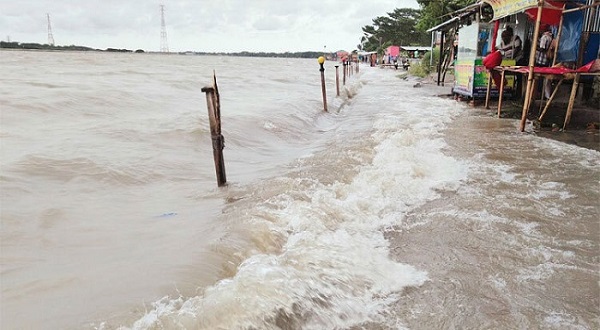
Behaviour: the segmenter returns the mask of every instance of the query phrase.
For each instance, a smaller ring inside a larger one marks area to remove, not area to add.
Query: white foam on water
[[[157,300],[154,308],[132,325],[132,329],[176,328],[193,329],[277,329],[282,324],[306,329],[347,328],[373,322],[396,328],[402,328],[402,320],[386,317],[389,306],[400,299],[402,291],[406,286],[419,286],[427,280],[427,274],[409,265],[393,261],[389,255],[389,243],[383,236],[383,228],[400,225],[406,213],[428,201],[438,197],[442,190],[456,190],[467,175],[468,165],[443,154],[445,143],[439,134],[459,109],[420,107],[423,95],[391,95],[375,83],[369,83],[343,111],[348,112],[370,111],[376,113],[371,135],[375,150],[371,163],[360,164],[352,181],[338,180],[326,184],[316,179],[279,177],[273,182],[288,188],[247,210],[236,210],[245,215],[236,224],[267,233],[282,242],[281,246],[240,252],[245,256],[232,277],[221,280],[194,297]],[[371,71],[361,80],[390,79],[379,72]],[[383,103],[388,105],[374,110],[372,106]],[[381,97],[391,102],[382,102]]]
[[[575,316],[561,312],[551,312],[550,315],[544,316],[544,321],[549,328],[554,329],[563,329],[584,330],[591,329],[591,327],[585,325],[577,324],[581,322]]]

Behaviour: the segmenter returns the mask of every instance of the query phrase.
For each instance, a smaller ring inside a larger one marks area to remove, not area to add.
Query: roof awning
[[[493,21],[500,19],[507,16],[523,12],[529,9],[538,7],[538,0],[482,0],[483,3],[489,4],[492,8],[494,12]],[[558,11],[562,14],[563,5],[561,5],[560,1],[556,1],[544,0],[543,5],[544,11],[549,11],[553,10]],[[547,14],[542,14],[542,16],[547,16]],[[565,1],[561,1],[564,5]]]
[[[442,23],[427,30],[427,32],[442,30],[442,28],[447,26],[455,22],[457,22],[461,19],[459,17],[455,17]]]
[[[400,50],[409,51],[426,51],[431,50],[431,47],[423,46],[402,46],[401,45]]]

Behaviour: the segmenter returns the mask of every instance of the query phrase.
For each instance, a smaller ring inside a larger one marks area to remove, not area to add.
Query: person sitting
[[[513,29],[509,26],[501,33],[501,43],[499,49],[505,59],[514,59],[518,62],[522,56],[522,42],[519,36],[514,34]]]

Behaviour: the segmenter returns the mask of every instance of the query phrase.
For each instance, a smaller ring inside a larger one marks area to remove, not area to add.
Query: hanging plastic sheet
[[[564,13],[562,33],[560,39],[560,43],[557,54],[557,62],[576,62],[577,60],[579,47],[583,24],[583,12],[581,11],[569,13],[565,14]]]

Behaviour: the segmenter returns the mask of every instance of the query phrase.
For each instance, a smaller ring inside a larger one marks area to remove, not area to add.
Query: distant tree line
[[[0,48],[15,49],[43,50],[69,51],[95,51],[118,52],[133,52],[132,50],[126,49],[107,48],[106,50],[96,49],[84,46],[79,46],[75,45],[65,46],[53,45],[34,43],[28,43],[10,42],[0,41]],[[145,52],[140,49],[135,52]]]
[[[98,50],[89,47],[72,45],[68,46],[57,46],[45,44],[33,43],[28,43],[10,42],[0,41],[0,48],[21,49],[27,49],[50,50],[61,50],[84,51],[89,51]]]
[[[182,52],[178,54],[210,55],[228,56],[251,57],[262,57],[297,58],[315,58],[324,54],[322,52],[311,51],[297,52],[286,52],[282,53],[272,52],[247,52],[249,51],[227,53],[223,52],[190,52]],[[126,49],[107,48],[106,50],[96,49],[88,47],[72,45],[70,46],[55,46],[46,44],[10,42],[0,41],[0,48],[13,49],[51,50],[62,51],[94,51],[117,52],[133,52],[132,50]],[[139,49],[134,52],[137,53],[144,53],[144,50]]]
[[[316,58],[323,55],[323,52],[310,51],[298,52],[286,52],[282,53],[272,52],[255,52],[243,51],[241,52],[231,52],[227,53],[223,52],[187,52],[188,54],[203,55],[214,55],[225,56],[248,57],[256,57],[279,58]]]

